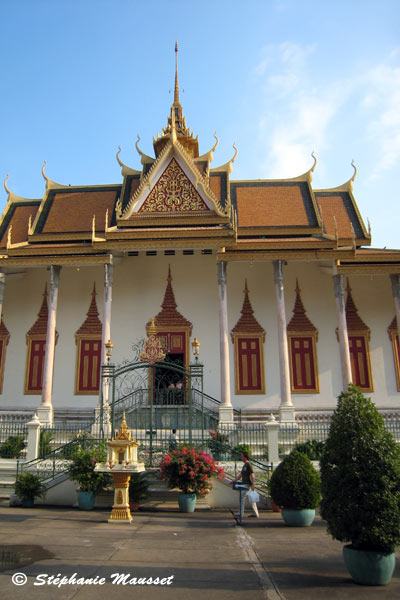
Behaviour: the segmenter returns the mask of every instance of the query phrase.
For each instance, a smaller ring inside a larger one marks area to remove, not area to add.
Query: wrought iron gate
[[[178,364],[165,360],[153,364],[142,362],[127,363],[117,367],[110,364],[102,366],[101,375],[102,383],[101,388],[102,392],[100,421],[102,429],[110,422],[112,435],[119,426],[124,411],[127,424],[139,445],[139,454],[151,465],[168,450],[172,440],[172,430],[176,430],[177,441],[204,446],[209,436],[209,430],[217,428],[219,402],[205,394],[203,390],[203,365],[199,363],[191,364],[189,370]]]

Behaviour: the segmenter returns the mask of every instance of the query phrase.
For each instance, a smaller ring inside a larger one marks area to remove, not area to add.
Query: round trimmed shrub
[[[315,509],[319,503],[320,497],[320,479],[318,474],[308,457],[304,454],[294,449],[278,466],[272,473],[269,486],[272,499],[279,506],[290,509]]]
[[[378,551],[384,554],[393,552],[396,545],[400,544],[400,450],[390,433],[386,430],[383,419],[370,399],[365,397],[356,386],[350,385],[347,391],[341,394],[331,422],[330,431],[320,463],[322,484],[321,516],[327,521],[329,533],[337,540],[351,544],[354,549]]]

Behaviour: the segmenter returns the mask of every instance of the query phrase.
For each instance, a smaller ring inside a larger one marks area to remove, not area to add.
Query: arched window
[[[396,378],[397,386],[397,390],[400,391],[400,348],[398,332],[397,321],[396,317],[394,317],[391,323],[388,328],[388,333],[390,341],[391,339],[393,354],[394,362]]]
[[[357,386],[364,392],[373,392],[373,385],[370,358],[369,344],[370,338],[370,330],[360,317],[351,294],[351,289],[347,281],[346,319],[347,323],[349,346],[353,383]]]
[[[102,331],[102,324],[99,318],[96,301],[96,291],[94,284],[91,301],[86,319],[76,333],[75,337],[77,348],[77,356],[75,384],[75,394],[97,394],[99,390],[101,355]]]
[[[289,358],[291,381],[291,391],[294,393],[319,393],[319,385],[318,368],[316,346],[318,339],[318,331],[307,316],[301,299],[299,286],[296,280],[296,298],[292,318],[287,327],[289,351]]]
[[[5,366],[6,350],[9,340],[10,336],[9,332],[6,327],[3,318],[0,325],[0,393],[2,393],[3,388],[4,370]]]
[[[254,312],[249,299],[249,292],[246,279],[244,293],[244,300],[241,312],[241,316],[231,332],[232,341],[234,345],[235,359],[235,384],[236,394],[265,394],[264,358],[264,350],[263,345],[265,341],[265,331],[258,322],[254,316]]]
[[[27,351],[27,359],[24,394],[41,394],[42,390],[42,384],[46,345],[48,313],[47,294],[47,285],[46,285],[40,310],[36,321],[26,335]],[[58,340],[58,334],[56,331],[55,344]]]

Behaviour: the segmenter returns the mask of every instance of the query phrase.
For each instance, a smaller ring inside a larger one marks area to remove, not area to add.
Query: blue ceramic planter
[[[95,498],[95,496],[93,492],[87,492],[79,491],[77,492],[78,498],[78,503],[79,509],[84,510],[92,510],[94,506]]]
[[[363,585],[378,586],[386,585],[390,582],[395,566],[395,553],[383,554],[378,552],[361,550],[354,549],[349,546],[343,546],[343,556],[346,567],[355,582]]]
[[[290,526],[302,527],[311,525],[315,517],[315,509],[290,509],[282,508],[281,513],[284,520],[287,525]]]
[[[196,505],[196,494],[192,493],[184,494],[186,493],[180,493],[178,496],[178,502],[179,508],[181,512],[194,512]]]

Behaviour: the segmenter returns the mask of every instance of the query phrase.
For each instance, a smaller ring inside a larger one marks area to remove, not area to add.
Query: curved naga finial
[[[215,130],[214,135],[214,137],[216,141],[214,145],[209,151],[202,155],[196,158],[196,162],[201,161],[208,160],[210,163],[213,159],[213,154],[219,144],[219,139]]]
[[[228,171],[230,174],[232,171],[232,165],[234,161],[235,161],[238,154],[238,150],[236,146],[236,142],[233,142],[233,147],[235,151],[234,155],[228,162],[221,166],[210,170],[213,171]]]
[[[315,168],[317,164],[317,160],[316,156],[314,152],[314,149],[311,154],[312,158],[314,159],[314,163],[310,170],[312,172],[314,172]]]
[[[9,174],[7,172],[4,182],[4,186],[6,193],[10,195],[11,193],[11,192],[7,185],[7,182],[9,178]]]
[[[355,182],[354,181],[357,175],[357,169],[353,159],[351,163],[352,168],[353,166],[354,172],[354,173],[351,179],[350,180],[351,182]]]
[[[118,145],[118,150],[116,154],[116,157],[117,161],[121,167],[124,167],[124,165],[119,158],[119,155],[121,151],[121,147],[119,146]]]
[[[136,149],[139,154],[141,157],[141,162],[143,165],[146,164],[152,163],[156,160],[155,159],[147,155],[141,151],[138,144],[141,138],[140,137],[138,133],[137,135],[137,140],[135,144]]]
[[[44,170],[47,164],[47,162],[48,161],[44,160],[44,163],[41,170],[43,178],[44,178],[47,183],[50,181],[46,174]]]

